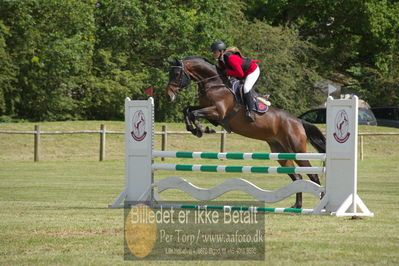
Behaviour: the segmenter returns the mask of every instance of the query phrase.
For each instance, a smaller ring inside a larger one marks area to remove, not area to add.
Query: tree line
[[[194,55],[212,59],[208,49],[213,40],[222,40],[229,45],[239,47],[245,56],[260,60],[261,75],[255,87],[258,92],[269,94],[274,105],[297,114],[324,101],[326,94],[317,84],[329,80],[342,84],[346,90],[356,93],[373,105],[399,105],[399,2],[395,0],[347,0],[343,1],[305,0],[299,1],[273,0],[199,0],[195,1],[169,0],[149,1],[132,0],[0,0],[0,121],[6,121],[24,119],[38,121],[93,119],[115,120],[123,118],[123,98],[128,97],[135,99],[146,98],[145,90],[152,87],[156,103],[156,121],[180,121],[183,106],[196,103],[196,90],[193,85],[181,94],[179,103],[167,103],[164,95],[168,77],[168,65],[164,60]]]

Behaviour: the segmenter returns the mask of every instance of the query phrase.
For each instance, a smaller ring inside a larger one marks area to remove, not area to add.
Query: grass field
[[[106,161],[98,162],[99,135],[43,135],[41,141],[41,162],[33,163],[33,135],[0,135],[0,264],[5,265],[15,264],[112,265],[132,263],[123,260],[123,210],[106,208],[124,187],[123,135],[107,135]],[[324,216],[310,216],[290,214],[266,214],[266,221],[266,264],[277,265],[305,264],[350,265],[384,264],[399,265],[399,148],[399,136],[365,137],[365,160],[359,161],[358,194],[374,214],[374,218],[353,219]],[[169,137],[168,150],[205,151],[219,151],[219,135],[211,135],[198,139],[189,135],[175,135]],[[122,122],[85,121],[81,122],[65,122],[41,123],[41,130],[61,130],[98,129],[101,123],[105,123],[108,130],[123,130]],[[267,144],[228,134],[227,152],[269,152]],[[237,174],[212,174],[184,173],[178,175],[201,187],[212,187]],[[239,175],[263,188],[272,190],[290,183],[288,176],[280,175]],[[13,130],[33,130],[33,123],[1,123],[0,129]],[[174,200],[191,200],[185,193],[171,190],[162,194],[164,198]],[[245,193],[231,192],[224,195],[220,200],[251,200]],[[359,132],[399,132],[393,128],[371,127],[362,126]],[[304,194],[304,208],[313,208],[318,199]],[[223,265],[245,264],[249,265],[265,263],[252,261],[242,262],[221,261],[216,263]],[[278,207],[290,207],[294,201],[294,196],[271,206]],[[251,165],[277,165],[273,162],[261,162],[251,161]],[[183,130],[182,124],[168,124],[169,129]],[[187,262],[176,262],[166,261],[147,264],[187,264]],[[211,265],[217,262],[200,261],[189,264]],[[167,176],[168,172],[158,172],[155,179]],[[166,159],[167,163],[178,163],[183,161],[176,159]],[[160,149],[160,136],[156,136],[156,149]],[[203,164],[216,164],[211,161],[203,160]],[[234,162],[235,166],[249,163]]]

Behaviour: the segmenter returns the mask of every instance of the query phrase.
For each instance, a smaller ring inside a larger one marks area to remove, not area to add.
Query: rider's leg
[[[260,73],[259,67],[257,67],[254,72],[253,72],[246,77],[244,84],[244,100],[246,107],[246,115],[249,121],[254,121],[254,118],[252,114],[252,110],[254,106],[253,98],[251,94],[251,90],[254,85],[259,77]]]
[[[253,98],[251,94],[251,92],[247,92],[249,93],[244,93],[244,102],[246,106],[246,116],[248,120],[252,122],[255,121],[252,113],[253,106],[254,108]]]

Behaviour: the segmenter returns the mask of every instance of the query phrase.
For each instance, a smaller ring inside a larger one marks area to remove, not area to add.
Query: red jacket
[[[226,75],[229,76],[237,77],[237,78],[241,79],[247,76],[253,72],[255,71],[255,69],[259,66],[255,63],[260,61],[256,60],[253,60],[247,70],[245,72],[242,68],[243,60],[240,56],[236,54],[231,54],[228,58],[227,66],[224,62],[220,61],[220,65],[225,68],[226,68]]]

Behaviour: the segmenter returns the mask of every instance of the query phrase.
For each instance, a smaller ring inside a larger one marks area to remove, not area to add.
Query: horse
[[[166,96],[171,103],[176,100],[179,92],[189,87],[191,81],[197,82],[199,106],[188,106],[183,109],[184,119],[187,130],[197,137],[201,137],[203,133],[211,133],[215,131],[211,128],[202,126],[198,119],[201,118],[206,119],[214,125],[220,125],[226,129],[242,136],[267,142],[272,152],[277,153],[306,153],[306,146],[308,141],[319,153],[325,153],[326,149],[326,139],[320,130],[315,126],[290,114],[286,111],[270,106],[268,111],[262,114],[255,112],[253,113],[255,121],[250,123],[245,116],[245,107],[237,103],[233,94],[225,84],[225,81],[217,67],[204,58],[195,56],[191,56],[180,60],[168,61],[171,66],[169,73],[169,80],[167,88]],[[302,208],[302,193],[296,193],[296,199],[295,203],[291,208]],[[278,160],[279,164],[284,167],[294,167],[294,161],[290,160]],[[302,167],[311,167],[309,160],[295,160],[296,164]],[[308,174],[310,180],[320,185],[320,181],[317,174]],[[288,174],[293,181],[302,179],[302,176],[298,174]]]

